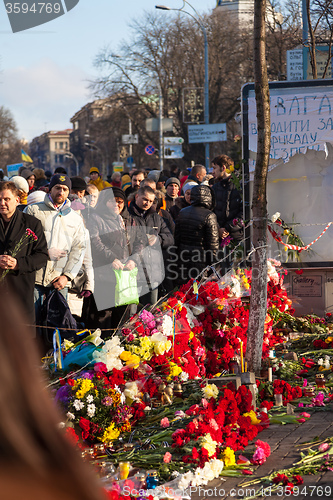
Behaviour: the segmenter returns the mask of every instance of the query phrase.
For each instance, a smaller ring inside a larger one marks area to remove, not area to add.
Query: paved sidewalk
[[[299,425],[272,425],[258,435],[258,439],[268,442],[271,448],[271,455],[263,465],[259,467],[253,476],[243,476],[239,478],[226,478],[226,481],[220,480],[213,481],[206,486],[202,486],[200,490],[192,494],[191,500],[212,500],[241,499],[245,494],[250,495],[250,489],[259,489],[258,484],[247,488],[249,492],[244,491],[240,485],[246,481],[271,474],[274,470],[285,469],[290,467],[300,459],[300,452],[295,446],[310,441],[317,437],[323,438],[333,437],[333,411],[319,411],[312,414],[311,418]],[[291,497],[282,491],[272,493],[268,492],[261,498],[286,500],[292,498],[299,500],[318,499],[325,500],[333,498],[333,472],[329,471],[320,475],[304,476],[304,484],[299,487],[299,494]]]

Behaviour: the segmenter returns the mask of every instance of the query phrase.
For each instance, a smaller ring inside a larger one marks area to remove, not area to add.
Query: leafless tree
[[[253,225],[253,234],[252,239],[255,250],[252,261],[252,279],[249,321],[247,335],[247,342],[246,357],[249,370],[258,373],[261,366],[262,350],[265,320],[267,309],[267,177],[270,147],[270,104],[265,45],[266,32],[265,27],[266,0],[255,0],[254,19],[254,68],[258,134],[257,145],[257,154],[254,178],[252,203]]]
[[[0,167],[5,171],[6,165],[13,163],[17,163],[21,161],[21,149],[22,145],[18,138],[17,133],[17,127],[14,118],[12,114],[8,109],[3,106],[0,106]]]

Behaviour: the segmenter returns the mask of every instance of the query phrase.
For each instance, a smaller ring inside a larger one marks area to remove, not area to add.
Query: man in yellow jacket
[[[100,191],[108,187],[111,187],[111,184],[106,181],[104,181],[101,177],[99,170],[97,167],[91,167],[90,172],[89,170],[90,179],[89,184],[91,184],[95,185],[98,189]]]

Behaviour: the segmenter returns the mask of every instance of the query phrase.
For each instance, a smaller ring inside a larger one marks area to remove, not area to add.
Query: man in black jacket
[[[214,195],[211,188],[205,185],[196,185],[191,190],[191,205],[181,210],[176,220],[175,237],[175,244],[177,248],[178,256],[178,264],[174,263],[170,270],[175,276],[174,277],[179,285],[185,283],[190,279],[196,278],[207,266],[211,266],[217,258],[219,247],[219,228],[216,216],[213,210],[215,202]]]
[[[214,211],[217,217],[220,228],[220,237],[223,239],[229,236],[236,241],[240,241],[243,237],[243,206],[240,193],[232,181],[231,172],[235,166],[233,160],[226,155],[221,155],[213,159],[212,163],[213,169],[213,173],[215,180],[212,188],[215,194],[216,204]]]
[[[142,265],[144,276],[148,286],[149,292],[140,298],[140,302],[145,305],[148,303],[154,304],[157,300],[158,296],[158,285],[164,280],[164,271],[162,251],[173,245],[174,241],[173,237],[164,220],[152,207],[155,197],[155,191],[149,186],[140,187],[129,207],[128,211],[134,218],[137,223],[143,230],[147,244],[145,254],[143,258]]]
[[[34,323],[34,296],[35,272],[45,266],[48,259],[48,251],[43,229],[40,221],[33,216],[23,213],[17,209],[20,200],[18,191],[14,183],[10,182],[0,182],[0,269],[5,277],[1,279],[1,285],[8,287],[21,302],[28,321]]]

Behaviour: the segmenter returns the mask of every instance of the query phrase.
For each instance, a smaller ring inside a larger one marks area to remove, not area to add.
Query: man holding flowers
[[[18,190],[13,182],[0,182],[0,284],[6,289],[10,289],[21,302],[29,322],[34,322],[34,293],[35,277],[36,271],[45,266],[48,259],[47,245],[42,226],[39,220],[32,216],[21,212],[17,207],[20,202],[20,198]]]

